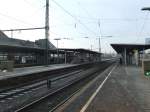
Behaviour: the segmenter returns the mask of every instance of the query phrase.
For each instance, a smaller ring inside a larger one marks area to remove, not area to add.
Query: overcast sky
[[[56,44],[55,38],[71,38],[71,40],[65,40],[63,39],[59,41],[59,47],[68,48],[83,48],[90,49],[92,44],[92,49],[98,51],[98,39],[97,39],[100,34],[101,29],[101,36],[114,36],[111,38],[102,37],[101,42],[102,52],[108,52],[108,53],[113,51],[111,47],[110,48],[110,43],[145,43],[145,38],[150,37],[150,18],[149,13],[145,11],[146,12],[141,11],[141,7],[150,6],[150,0],[53,0],[55,1],[50,0],[50,40],[55,46]],[[0,30],[7,29],[21,28],[36,27],[40,27],[44,26],[45,20],[45,0],[0,0]],[[38,30],[34,31],[26,31],[14,32],[13,37],[26,40],[30,40],[34,41],[40,38],[44,38],[44,30]],[[10,36],[10,32],[4,32],[9,36]],[[98,24],[98,23],[100,23],[100,29]],[[89,38],[83,38],[87,36]]]

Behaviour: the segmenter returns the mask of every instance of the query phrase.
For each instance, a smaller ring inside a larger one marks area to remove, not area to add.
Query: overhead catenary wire
[[[95,35],[96,35],[96,32],[95,32],[90,29],[83,23],[75,16],[68,11],[58,3],[54,0],[52,0],[53,2],[65,12],[69,15],[79,23],[86,29]]]
[[[145,20],[147,19],[145,19],[141,28],[140,32],[139,33],[139,37],[143,31],[147,21]],[[148,12],[145,17],[146,18],[148,18],[149,14],[149,12]]]
[[[35,13],[40,12],[42,11],[45,6],[43,3],[43,6],[39,7],[35,6],[35,4],[34,4],[30,1],[26,0],[23,0],[28,6],[35,9]],[[41,4],[42,4],[42,3],[41,2]]]
[[[18,23],[31,26],[36,27],[36,26],[31,23],[24,21],[12,16],[5,14],[0,12],[0,15],[12,21],[18,22]],[[32,7],[33,7],[33,4],[26,0],[22,0],[27,3]],[[40,8],[39,10],[41,10]],[[33,27],[33,29],[34,29],[34,28]]]
[[[80,5],[82,9],[88,16],[88,17],[92,18],[90,17],[94,17],[84,8],[86,7],[82,7],[79,1],[77,1],[78,5]]]
[[[145,18],[141,28],[139,32],[137,37],[136,42],[140,39],[139,38],[143,32],[146,25],[146,21],[147,23],[146,19],[147,20],[149,16],[149,11],[145,16]]]
[[[10,31],[8,32],[11,32],[11,38],[13,38],[13,32],[16,31],[23,31],[34,30],[38,30],[45,29],[45,27],[37,27],[35,28],[25,28],[17,29],[13,29],[1,30],[0,31],[6,32]]]
[[[120,21],[134,21],[134,19],[131,18],[125,18],[125,19],[122,19],[122,18],[100,18],[100,21],[102,21],[102,20],[112,20],[112,21],[117,21],[117,20],[120,20]],[[99,20],[98,18],[93,18],[93,17],[90,18],[89,16],[88,18],[83,18],[83,19],[91,19],[95,21]],[[20,23],[23,23],[26,24],[26,22],[16,19],[16,21],[18,21],[19,22],[20,21]],[[80,19],[78,19],[78,16],[71,15],[74,16],[76,18],[81,22]],[[90,28],[87,28],[91,30]],[[95,33],[92,32],[95,35]],[[143,25],[144,27],[145,25]],[[9,17],[8,18],[10,19]],[[144,19],[147,20],[147,19]],[[10,30],[12,31],[11,29]],[[85,22],[84,23],[85,24]],[[27,24],[29,24],[27,23]],[[54,0],[53,0],[54,1]],[[80,18],[80,17],[79,17]],[[136,19],[135,19],[136,20]],[[146,24],[146,23],[145,23]],[[59,35],[59,34],[58,34]],[[141,34],[140,35],[141,35]]]
[[[0,12],[0,15],[8,19],[21,23],[25,25],[35,26],[33,24],[26,22],[17,18],[4,14]]]
[[[82,10],[86,13],[86,16],[87,14],[89,18],[94,18],[94,16],[90,13],[89,13],[85,7],[81,6],[81,5],[79,1],[77,1],[78,5],[80,5]],[[95,22],[86,22],[89,24],[93,23],[92,24],[94,23],[95,25]]]
[[[150,20],[150,18],[98,18],[90,17],[76,16],[78,18],[91,21],[99,21],[97,20],[104,21],[111,21],[115,22],[116,20],[116,22],[121,21],[133,22],[137,21],[146,20]]]
[[[30,1],[26,0],[22,0],[31,7],[33,7],[31,8],[35,7],[35,4],[32,3],[31,0]]]
[[[45,29],[45,27],[37,27],[35,28],[25,28],[15,29],[11,29],[7,30],[9,29],[5,30],[1,30],[1,31],[5,31],[3,32],[8,31],[16,31],[29,30],[34,30]]]
[[[44,9],[45,5],[42,3],[40,3],[44,5],[39,6],[35,6],[35,4],[31,2],[31,0],[30,1],[26,0],[23,0],[27,5],[33,9],[34,7],[36,13],[37,12],[42,12]]]

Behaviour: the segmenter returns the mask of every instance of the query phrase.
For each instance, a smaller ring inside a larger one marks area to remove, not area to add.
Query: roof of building
[[[28,40],[24,40],[12,38],[10,38],[1,31],[0,32],[0,45],[5,45],[16,46],[25,47],[40,48],[45,48],[46,44],[46,43],[45,39],[41,39],[37,40],[34,42]],[[51,49],[56,49],[56,48],[50,41],[48,44],[48,48]]]
[[[0,32],[0,51],[4,51],[4,52],[8,51],[23,52],[21,51],[26,52],[42,52],[42,54],[45,50],[46,46],[46,40],[44,39],[40,39],[35,41],[35,42],[18,39],[10,38],[1,31]],[[64,53],[64,51],[69,52],[77,52],[84,53],[97,54],[101,54],[101,53],[94,51],[93,51],[86,49],[81,49],[83,48],[77,49],[71,49],[65,48],[67,49],[61,48],[60,47],[59,52]],[[48,44],[49,51],[52,52],[56,53],[57,51],[55,46],[50,42]]]
[[[0,32],[0,38],[8,38],[7,34],[6,36],[1,30]]]
[[[146,44],[126,44],[122,43],[124,44],[111,44],[112,48],[118,53],[119,53],[123,52],[126,47],[127,52],[130,52],[134,50],[142,51],[148,49],[150,49],[150,45]]]
[[[40,40],[36,40],[35,43],[37,45],[41,48],[46,48],[46,39],[38,39]],[[48,48],[51,49],[56,49],[56,48],[49,40],[48,42]]]

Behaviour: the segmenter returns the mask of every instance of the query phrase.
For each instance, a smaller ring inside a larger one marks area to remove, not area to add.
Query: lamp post
[[[53,39],[57,41],[57,64],[59,61],[59,52],[58,45],[58,41],[61,40],[61,38],[54,38],[56,39]]]
[[[145,7],[140,10],[144,11],[150,11],[150,7]]]
[[[96,38],[100,41],[98,41],[99,47],[99,53],[101,53],[101,39],[110,38],[114,37],[112,36],[96,36],[99,38]],[[102,38],[103,37],[105,38]]]
[[[150,7],[144,7],[140,10],[145,11],[150,11]],[[145,53],[143,48],[143,50],[143,58],[144,60],[144,55]]]
[[[66,38],[54,38],[56,39],[53,39],[57,41],[57,62],[59,62],[59,50],[58,45],[58,41],[64,39],[67,40],[74,40],[72,38],[68,38],[64,37]],[[65,53],[65,64],[66,62],[66,51]]]
[[[101,53],[101,40],[102,39],[106,38],[107,37],[107,38],[111,38],[113,36],[99,36],[98,36],[97,40],[98,38],[99,49],[99,53]],[[101,59],[101,54],[100,54],[99,58],[100,56],[99,62]],[[104,38],[103,38],[101,37],[105,37]]]
[[[91,44],[90,43],[90,48],[89,48],[92,52],[92,49],[93,45]],[[85,36],[87,37],[83,37],[81,38],[89,39],[89,37]]]

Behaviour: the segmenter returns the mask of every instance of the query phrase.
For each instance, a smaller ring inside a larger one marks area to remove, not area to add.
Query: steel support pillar
[[[127,52],[125,47],[124,50],[124,64],[127,65]]]

